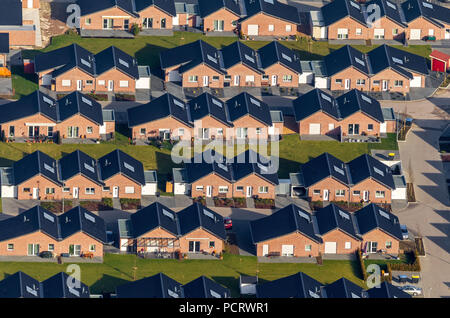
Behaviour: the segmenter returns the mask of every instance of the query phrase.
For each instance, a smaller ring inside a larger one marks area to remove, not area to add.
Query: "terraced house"
[[[91,98],[78,92],[71,93],[58,100],[54,99],[40,91],[35,92],[20,99],[20,100],[2,105],[0,108],[4,115],[0,119],[0,127],[2,139],[8,141],[31,141],[56,140],[60,138],[65,141],[84,139],[92,140],[107,139],[111,138],[114,134],[115,129],[114,112],[110,110],[103,110],[100,104]]]
[[[39,78],[39,85],[44,86],[53,91],[60,93],[78,91],[93,93],[98,92],[125,93],[134,93],[140,85],[139,67],[136,59],[115,47],[111,46],[95,55],[76,44],[74,44],[45,53],[40,54],[35,57],[35,71]],[[148,78],[141,78],[142,81],[148,81]]]
[[[232,32],[236,30],[238,26],[238,21],[241,16],[241,9],[239,1],[233,0],[199,0],[199,5],[200,17],[203,22],[203,32]]]

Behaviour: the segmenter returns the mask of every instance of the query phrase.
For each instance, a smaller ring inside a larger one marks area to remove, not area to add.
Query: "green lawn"
[[[356,262],[346,261],[329,261],[325,260],[321,266],[315,264],[273,263],[257,263],[256,257],[240,256],[225,254],[223,260],[145,260],[132,255],[121,255],[105,254],[104,264],[80,264],[81,270],[81,281],[90,286],[91,293],[113,292],[116,286],[133,280],[133,267],[137,267],[135,274],[136,279],[147,277],[161,272],[184,284],[202,275],[206,276],[231,289],[233,296],[239,296],[238,279],[240,274],[254,275],[258,274],[260,282],[269,281],[302,271],[324,284],[332,282],[344,276],[359,285],[364,287],[364,283],[361,279],[361,274]],[[30,263],[0,262],[0,280],[5,277],[20,270],[41,281],[61,271],[65,271],[67,265],[60,265],[53,263]]]

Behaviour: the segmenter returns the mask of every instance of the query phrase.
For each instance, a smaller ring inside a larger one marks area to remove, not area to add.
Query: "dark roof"
[[[49,180],[59,185],[60,183],[58,176],[58,172],[56,160],[52,158],[38,150],[32,153],[13,163],[14,183],[16,186],[26,181],[35,176],[40,175],[44,176]]]
[[[259,55],[261,60],[261,68],[265,69],[277,63],[279,63],[284,66],[296,73],[301,73],[302,71],[299,58],[296,53],[292,50],[281,44],[277,41],[273,41],[258,50]]]
[[[326,68],[327,75],[331,76],[337,73],[350,67],[353,67],[361,72],[369,75],[370,71],[366,55],[363,53],[348,45],[344,45],[344,46],[336,50],[325,56],[324,61]]]
[[[218,120],[224,124],[228,126],[233,126],[228,120],[228,110],[224,102],[208,93],[204,93],[199,96],[189,101],[189,105],[190,119],[193,122],[200,120],[209,115],[210,116]]]
[[[238,1],[234,0],[198,0],[199,10],[201,19],[202,18],[204,18],[215,12],[216,12],[223,8],[226,9],[232,13],[233,13],[239,17],[241,13],[240,10],[240,6]]]
[[[352,184],[356,185],[362,181],[367,179],[372,178],[382,184],[391,189],[395,189],[395,186],[392,174],[392,170],[387,166],[378,160],[367,154],[363,154],[348,163],[348,167],[350,172]]]
[[[333,96],[328,94],[321,90],[316,88],[305,94],[304,94],[293,101],[293,105],[294,113],[296,121],[302,120],[310,116],[319,111],[323,112],[338,120],[340,118],[339,109],[335,99]]]
[[[268,158],[252,150],[248,150],[239,154],[233,159],[233,179],[237,181],[251,174],[255,174],[259,176],[269,182],[275,185],[279,185],[278,174],[278,166],[273,163],[272,157]]]
[[[317,242],[322,242],[322,239],[316,234],[318,234],[314,224],[313,216],[301,208],[293,204],[287,206],[270,215],[250,222],[250,227],[252,239],[254,244],[283,236],[291,233],[298,232]]]
[[[129,76],[135,79],[139,79],[138,63],[136,59],[114,46],[112,46],[98,53],[94,56],[95,60],[96,74],[97,76],[102,74],[105,72],[115,68],[119,70]]]
[[[363,235],[375,229],[379,229],[397,239],[402,240],[403,238],[398,217],[395,215],[382,209],[378,206],[372,203],[354,213],[357,220],[360,235]]]
[[[77,4],[81,7],[81,15],[83,16],[104,10],[111,8],[116,7],[125,11],[129,13],[134,16],[137,16],[136,12],[133,12],[133,6],[131,0],[98,0],[94,1],[90,0],[77,0]]]
[[[144,186],[145,182],[143,164],[139,161],[122,151],[117,149],[102,157],[98,161],[98,165],[100,168],[100,180],[104,181],[110,178],[115,175],[120,173],[124,175],[134,181]]]
[[[392,21],[400,25],[400,26],[407,27],[407,26],[402,20],[400,12],[400,4],[398,4],[392,1],[388,0],[373,0],[371,1],[366,3],[366,8],[372,8],[371,12],[366,12],[369,14],[373,12],[374,12],[375,8],[379,8],[379,14],[380,18],[382,17],[386,17],[390,19]],[[374,20],[373,22],[377,21],[378,20]]]
[[[80,93],[76,91],[64,97],[57,102],[58,114],[58,121],[63,121],[77,114],[79,114],[99,125],[103,125],[103,119],[102,106],[96,101],[90,97],[86,95]]]
[[[58,216],[58,221],[60,229],[60,233],[61,239],[65,239],[70,236],[78,232],[82,232],[103,243],[106,243],[107,239],[106,234],[106,224],[102,218],[83,208],[78,206]]]
[[[66,272],[61,272],[43,281],[41,284],[43,291],[43,298],[89,298],[90,294],[88,286],[81,282],[75,278],[70,276]]]
[[[260,100],[245,92],[244,92],[226,101],[227,106],[229,114],[229,121],[233,122],[242,117],[246,115],[249,115],[255,119],[268,126],[272,126],[272,122],[270,114],[270,110],[267,104]]]
[[[213,173],[221,177],[230,182],[234,181],[233,180],[233,169],[231,164],[223,162],[217,162],[215,161],[211,163],[205,162],[207,161],[203,161],[198,163],[194,162],[194,163],[185,163],[187,182],[191,183],[202,178],[212,173]]]
[[[328,153],[323,153],[323,154],[301,165],[301,173],[302,171],[304,185],[307,187],[311,186],[324,179],[328,177],[332,177],[342,183],[346,185],[350,183],[350,176],[345,163]]]
[[[0,53],[3,53],[8,54],[9,52],[9,33],[0,33]]]
[[[131,215],[131,219],[133,231],[132,235],[135,239],[154,229],[159,227],[174,235],[175,236],[179,236],[180,231],[177,219],[176,213],[167,207],[158,202],[156,202],[146,207],[141,209],[135,213]]]
[[[58,163],[60,168],[60,180],[66,181],[76,175],[80,174],[84,176],[98,184],[102,184],[99,179],[98,173],[97,164],[96,160],[79,150],[77,150],[61,158]]]
[[[224,287],[210,279],[204,276],[200,276],[200,277],[188,283],[183,286],[184,292],[186,298],[231,298],[231,293],[229,289]]]
[[[176,16],[175,6],[174,1],[170,0],[134,0],[135,2],[136,7],[136,11],[139,12],[143,10],[152,5],[160,9],[165,12],[174,17]]]
[[[340,208],[333,204],[331,204],[323,208],[322,208],[315,213],[319,234],[322,236],[333,230],[338,229],[358,240],[361,240],[357,235],[356,226],[355,221],[351,213]]]
[[[327,298],[367,298],[367,292],[361,287],[352,282],[345,278],[340,278],[334,282],[325,286],[324,289]]]
[[[43,293],[41,285],[37,280],[22,272],[20,271],[7,277],[0,282],[0,298],[41,298]]]
[[[411,298],[412,296],[401,290],[397,287],[391,284],[386,282],[382,282],[379,286],[374,287],[366,291],[370,299],[371,298]]]
[[[450,9],[436,4],[427,2],[422,0],[407,0],[401,4],[402,8],[405,18],[408,23],[420,17],[424,17],[431,22],[441,27],[445,26],[440,22],[446,23],[450,23]]]
[[[0,3],[0,26],[21,26],[23,22],[22,13],[22,2],[18,0],[2,0]]]
[[[322,298],[322,284],[309,276],[299,271],[298,273],[269,282],[256,285],[256,296],[259,298]]]
[[[322,13],[326,26],[330,25],[346,17],[350,17],[362,24],[366,26],[366,19],[365,19],[361,4],[358,3],[352,0],[335,0],[321,8]]]
[[[215,212],[202,205],[198,203],[195,203],[190,206],[177,213],[179,221],[180,227],[180,235],[184,236],[185,235],[199,228],[202,228],[207,231],[219,238],[226,240],[226,234],[224,226],[223,217]]]
[[[166,274],[159,273],[159,274],[121,285],[116,288],[117,298],[184,298],[184,294],[182,286],[180,283],[165,275]]]
[[[336,99],[338,103],[340,116],[343,120],[344,119],[357,112],[361,112],[367,115],[378,122],[383,123],[384,121],[383,115],[380,104],[377,100],[362,92],[356,89],[354,89],[340,96]]]
[[[273,17],[285,20],[296,24],[300,24],[299,14],[297,8],[280,2],[276,0],[244,0],[246,11],[246,17],[242,20],[245,20],[259,13],[263,13]]]
[[[182,100],[168,93],[167,93],[145,104],[130,108],[127,110],[128,116],[128,122],[129,128],[170,116],[189,126],[192,126],[190,115],[186,103]]]
[[[260,69],[258,60],[259,58],[257,52],[241,42],[242,41],[235,41],[235,42],[221,49],[222,54],[224,63],[224,68],[228,69],[237,64],[241,63],[246,66],[259,73],[265,73]]]

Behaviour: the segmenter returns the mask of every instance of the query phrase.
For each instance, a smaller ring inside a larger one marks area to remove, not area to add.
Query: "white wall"
[[[4,198],[16,198],[17,196],[17,187],[15,186],[1,186],[1,196]]]
[[[144,195],[155,195],[155,194],[157,191],[157,183],[146,183],[145,186],[142,187],[142,190],[141,194]]]
[[[403,200],[407,199],[407,193],[406,188],[397,188],[394,190],[392,190],[391,200],[397,199],[399,199]]]
[[[315,88],[322,88],[329,89],[329,84],[330,80],[328,78],[324,77],[317,77],[316,75],[315,80]]]
[[[189,185],[185,183],[174,183],[174,193],[175,195],[179,194],[183,195],[188,194],[190,189],[190,185]]]

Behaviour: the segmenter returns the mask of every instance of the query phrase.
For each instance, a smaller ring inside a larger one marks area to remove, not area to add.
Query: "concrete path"
[[[23,12],[23,20],[32,20],[36,28],[36,47],[42,48],[42,38],[40,20],[39,9],[34,9],[24,8],[22,12]]]

